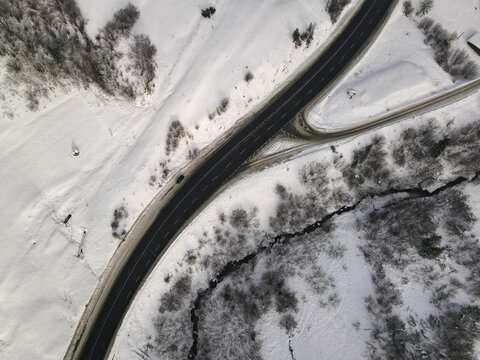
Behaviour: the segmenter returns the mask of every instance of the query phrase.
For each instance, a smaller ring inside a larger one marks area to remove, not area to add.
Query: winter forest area
[[[294,360],[313,359],[372,360],[423,359],[480,360],[480,63],[480,0],[399,0],[394,1],[376,30],[338,76],[266,143],[258,145],[253,156],[233,171],[205,202],[196,206],[186,224],[180,224],[153,264],[140,263],[147,269],[132,297],[108,349],[107,359],[265,359]],[[99,306],[124,261],[138,245],[155,218],[214,152],[272,103],[337,39],[367,0],[232,1],[110,0],[0,0],[0,221],[2,248],[0,252],[0,359],[76,359],[96,313],[89,310]],[[280,121],[281,112],[271,118]]]
[[[197,222],[191,230],[198,244],[179,256],[174,273],[163,268],[149,280],[161,283],[146,285],[160,292],[156,314],[150,326],[140,325],[143,317],[140,304],[133,309],[141,319],[132,319],[126,324],[146,327],[144,345],[135,343],[135,351],[146,358],[179,359],[192,355],[196,358],[288,358],[285,354],[297,352],[299,358],[313,358],[312,347],[294,346],[304,336],[316,338],[322,358],[358,358],[359,350],[366,358],[381,359],[421,358],[476,359],[480,330],[479,326],[478,267],[475,259],[480,247],[477,234],[479,209],[478,197],[480,154],[478,150],[480,130],[478,121],[459,124],[430,118],[388,137],[380,134],[362,139],[362,144],[350,153],[348,146],[333,146],[320,152],[322,160],[307,160],[295,174],[285,176],[290,184],[276,183],[271,191],[277,203],[260,216],[258,207],[237,208]],[[130,335],[120,334],[118,349],[124,347]],[[319,329],[315,320],[338,325]],[[310,308],[318,314],[305,317]],[[276,169],[277,174],[285,173],[285,169]],[[238,189],[231,194],[241,194]]]

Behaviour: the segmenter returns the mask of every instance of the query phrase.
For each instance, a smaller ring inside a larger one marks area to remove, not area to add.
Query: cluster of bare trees
[[[128,214],[127,210],[124,205],[122,205],[114,210],[113,214],[113,218],[111,222],[112,234],[112,236],[118,239],[124,239],[127,233],[126,228],[125,221],[128,216]]]
[[[347,250],[335,232],[335,220],[329,215],[352,211],[359,203],[356,222],[362,241],[361,251],[367,264],[372,268],[373,293],[364,300],[370,317],[370,337],[367,358],[417,358],[436,359],[446,354],[451,358],[472,359],[472,348],[480,332],[471,326],[479,319],[479,307],[458,305],[454,300],[456,293],[462,298],[480,296],[479,241],[469,233],[476,220],[465,196],[455,183],[438,193],[425,191],[422,185],[441,187],[435,179],[463,175],[470,178],[480,167],[480,121],[458,126],[442,126],[433,119],[422,125],[405,129],[393,142],[377,135],[345,157],[333,147],[331,160],[315,161],[302,166],[298,173],[301,189],[292,190],[280,184],[276,186],[278,205],[270,218],[269,237],[259,230],[258,209],[237,208],[228,213],[220,212],[218,223],[200,236],[198,248],[187,251],[183,263],[188,267],[161,299],[160,314],[155,321],[156,335],[146,346],[146,353],[152,358],[173,359],[186,358],[195,340],[197,358],[259,358],[261,344],[255,331],[259,318],[271,310],[278,315],[278,325],[290,337],[296,332],[299,299],[289,279],[305,282],[322,307],[336,307],[341,301],[334,275],[319,259],[341,260]],[[400,285],[390,277],[389,270],[404,273],[404,281],[418,281],[427,289],[437,313],[422,318],[405,312]],[[211,279],[206,289],[198,291],[189,277],[193,269],[204,271]],[[455,266],[459,266],[469,274],[457,280]],[[461,346],[450,343],[447,338],[450,333]],[[453,321],[445,321],[445,316],[451,316]],[[165,281],[172,285],[169,274]],[[428,184],[424,182],[426,178],[434,180]],[[371,198],[375,205],[366,203]],[[193,331],[192,324],[198,325]]]
[[[478,74],[478,67],[474,61],[470,60],[466,50],[452,49],[452,42],[457,38],[457,34],[449,32],[439,24],[437,24],[430,18],[423,18],[418,24],[418,26],[423,32],[425,36],[425,43],[427,44],[433,49],[436,62],[447,72],[456,78],[461,78],[469,80],[475,78]]]
[[[473,79],[477,76],[479,72],[477,64],[470,60],[466,50],[452,49],[451,43],[457,38],[457,34],[449,32],[439,24],[437,24],[430,18],[424,18],[418,22],[418,27],[422,30],[426,37],[425,42],[433,49],[436,62],[447,72],[455,78],[461,78],[469,80]],[[429,13],[434,5],[433,0],[422,0],[419,5],[416,15],[421,17]],[[408,0],[403,2],[403,13],[408,17],[413,13],[414,8],[411,1]]]
[[[168,131],[166,143],[166,154],[169,155],[173,153],[178,147],[180,143],[180,140],[186,137],[187,133],[181,122],[177,119],[174,119],[171,123]]]
[[[206,8],[201,10],[201,13],[204,18],[210,18],[215,14],[216,10],[216,8],[212,6]]]
[[[228,109],[230,104],[230,99],[227,97],[223,97],[220,102],[220,103],[215,110],[208,115],[209,119],[211,120],[215,119],[216,116],[220,116],[225,113]]]
[[[108,22],[94,40],[85,31],[85,21],[75,0],[18,0],[14,1],[0,0],[0,56],[7,58],[7,67],[10,78],[26,87],[25,96],[31,109],[35,110],[39,103],[38,97],[46,94],[52,85],[64,85],[87,86],[93,83],[109,94],[125,96],[133,98],[146,91],[151,91],[156,67],[154,57],[156,50],[144,34],[133,38],[130,55],[135,73],[127,76],[128,69],[120,67],[118,60],[124,55],[116,48],[120,39],[129,38],[132,28],[139,16],[138,8],[130,4],[115,13],[112,20]],[[138,86],[136,77],[142,79],[143,87]]]
[[[292,38],[295,45],[295,47],[301,47],[305,41],[306,48],[307,47],[309,47],[313,39],[315,30],[315,24],[311,23],[310,23],[306,29],[302,32],[297,28],[296,28],[292,34]]]
[[[416,13],[417,16],[423,16],[429,13],[433,7],[434,3],[433,4],[433,0],[422,0],[419,5],[419,7]],[[411,1],[407,0],[403,2],[403,13],[408,17],[413,13],[414,9],[414,8]]]
[[[480,251],[479,241],[468,234],[476,220],[473,216],[465,195],[460,190],[449,190],[445,192],[428,198],[412,199],[391,204],[360,218],[359,223],[367,243],[362,249],[366,260],[374,269],[372,280],[375,287],[375,293],[365,299],[368,310],[373,321],[373,326],[370,332],[371,339],[368,343],[368,358],[436,359],[444,357],[451,359],[475,359],[474,345],[480,335],[480,329],[471,327],[479,319],[480,309],[477,305],[465,306],[455,301],[456,295],[478,297],[478,267],[472,260]],[[435,309],[432,314],[422,318],[415,313],[409,315],[406,322],[402,296],[397,286],[392,282],[385,270],[386,265],[390,269],[396,269],[403,274],[402,283],[419,282],[430,293],[430,303]],[[467,269],[469,275],[460,279],[456,275],[459,266]],[[453,321],[446,321],[446,317],[450,317]],[[420,278],[415,275],[419,273],[423,274]],[[430,336],[421,336],[427,332]]]

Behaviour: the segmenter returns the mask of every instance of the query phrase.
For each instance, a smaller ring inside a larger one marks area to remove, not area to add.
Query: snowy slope
[[[32,358],[57,359],[64,353],[87,302],[109,260],[120,241],[112,236],[113,211],[123,205],[128,213],[123,225],[128,229],[163,184],[188,162],[187,155],[190,150],[200,150],[222,136],[239,119],[268,97],[325,42],[334,28],[324,10],[326,1],[250,1],[217,3],[217,13],[210,20],[200,16],[201,8],[210,4],[191,1],[139,0],[131,1],[139,7],[141,14],[133,32],[146,33],[157,47],[158,75],[154,94],[133,103],[107,97],[97,90],[57,89],[41,102],[39,112],[29,112],[23,104],[7,100],[5,109],[0,109],[0,166],[2,248],[0,259],[0,357],[5,359]],[[86,29],[93,35],[126,1],[107,1],[79,0],[79,4],[89,22]],[[178,118],[191,136],[183,139],[175,153],[167,156],[165,146],[169,125]],[[311,47],[295,49],[291,39],[293,29],[306,27],[311,21],[317,24],[317,30]],[[212,121],[207,118],[225,96],[230,97],[230,106],[227,112]],[[248,84],[243,80],[248,68],[255,78]],[[77,257],[84,230],[86,234],[81,258]],[[170,171],[166,179],[159,180],[166,166]],[[72,149],[80,149],[79,157],[72,156]],[[66,226],[63,222],[69,213],[73,215]]]
[[[402,11],[402,6],[398,5],[377,39],[362,58],[352,67],[347,76],[343,77],[332,89],[328,96],[313,106],[308,115],[308,123],[315,128],[330,128],[341,127],[368,119],[409,104],[458,85],[460,81],[454,82],[451,76],[447,73],[435,62],[432,49],[424,43],[424,36],[416,24],[420,19],[413,16],[407,18]],[[452,43],[452,47],[467,50],[471,58],[480,64],[480,59],[467,45],[467,39],[474,33],[479,31],[480,6],[478,0],[463,0],[455,2],[455,11],[452,11],[452,2],[448,0],[435,0],[433,9],[427,16],[442,25],[450,32],[456,32],[459,37]],[[354,90],[355,94],[351,99],[348,90]],[[413,2],[415,7],[419,2]]]

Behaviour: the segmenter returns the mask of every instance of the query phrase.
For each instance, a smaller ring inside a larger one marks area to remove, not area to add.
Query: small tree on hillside
[[[293,41],[296,47],[300,47],[302,44],[301,36],[300,32],[298,28],[296,28],[293,33],[292,36]]]
[[[315,28],[315,24],[311,23],[310,23],[306,30],[300,35],[301,40],[306,42],[306,46],[309,47],[313,39]]]
[[[403,4],[403,13],[408,17],[410,16],[414,9],[412,5],[411,1],[404,1]]]
[[[215,14],[216,10],[216,8],[212,6],[205,9],[202,9],[201,12],[202,16],[206,18],[210,18]]]
[[[108,22],[102,30],[103,37],[112,43],[116,43],[121,37],[128,37],[130,33],[133,26],[138,19],[140,14],[138,8],[130,3],[126,7],[119,10],[115,13],[112,20]]]

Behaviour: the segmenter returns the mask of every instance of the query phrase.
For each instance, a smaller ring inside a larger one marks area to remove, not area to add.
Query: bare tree
[[[301,40],[306,42],[306,46],[309,47],[310,44],[313,39],[315,29],[315,25],[314,23],[310,23],[306,30],[301,34]]]
[[[292,38],[294,43],[296,47],[300,47],[302,44],[301,36],[300,32],[298,28],[296,28],[292,34]]]
[[[458,65],[462,64],[467,60],[468,56],[467,52],[464,50],[460,50],[458,49],[454,51],[451,57],[451,65]]]
[[[418,27],[426,32],[433,26],[434,22],[431,18],[427,17],[425,17],[419,22]]]
[[[429,12],[433,7],[433,0],[422,0],[420,3],[418,11],[416,13],[417,16],[422,16],[428,14]]]
[[[174,119],[170,125],[169,130],[167,135],[166,146],[166,154],[169,155],[174,152],[178,148],[181,139],[188,135],[179,119]]]
[[[478,76],[479,71],[478,67],[474,61],[470,60],[462,67],[461,71],[461,75],[466,79],[469,80],[473,79]]]
[[[105,39],[113,43],[117,42],[121,37],[128,37],[133,26],[139,17],[140,13],[137,7],[129,3],[126,7],[119,10],[115,13],[113,19],[108,22],[102,30],[102,34]]]
[[[403,4],[403,13],[408,17],[410,16],[414,9],[412,5],[411,1],[404,1]]]
[[[149,94],[152,90],[151,84],[155,77],[156,68],[156,64],[154,58],[157,51],[156,47],[153,45],[148,37],[142,34],[143,35],[135,35],[133,42],[130,46],[129,56],[133,63],[134,67],[138,73],[144,80],[145,89]]]

